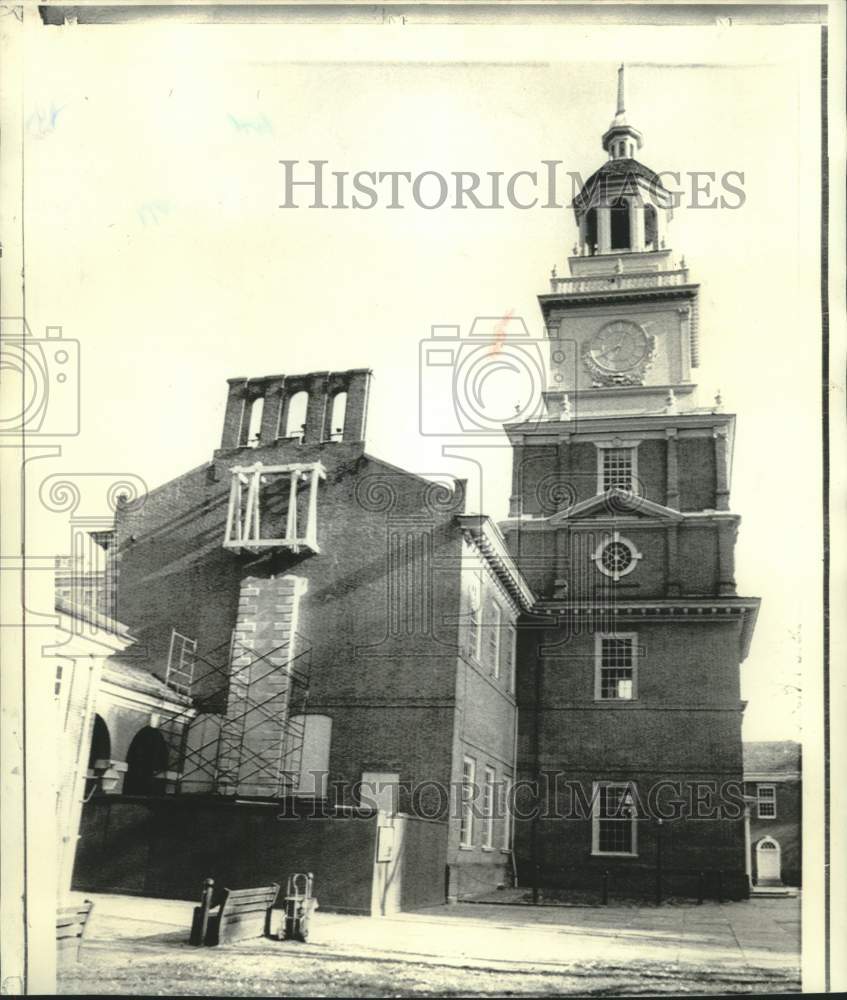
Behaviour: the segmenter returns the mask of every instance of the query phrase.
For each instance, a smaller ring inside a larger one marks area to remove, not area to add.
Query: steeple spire
[[[623,62],[618,69],[618,79],[617,102],[616,117],[625,114],[625,64]]]
[[[609,153],[610,159],[632,159],[642,144],[642,137],[640,132],[627,123],[625,96],[625,64],[621,63],[618,69],[617,94],[617,104],[615,116],[607,131],[602,138],[603,147]]]

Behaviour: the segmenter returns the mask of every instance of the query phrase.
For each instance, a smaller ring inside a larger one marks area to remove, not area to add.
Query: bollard
[[[717,901],[722,904],[723,901],[723,871],[721,870],[717,872]]]
[[[608,870],[604,870],[602,874],[602,905],[608,905]]]
[[[206,878],[204,883],[201,895],[200,905],[194,908],[192,924],[190,935],[190,945],[201,946],[205,943],[214,891],[214,882],[213,878]]]
[[[698,895],[697,904],[702,905],[704,897],[704,889],[705,875],[703,871],[700,871],[698,875]]]

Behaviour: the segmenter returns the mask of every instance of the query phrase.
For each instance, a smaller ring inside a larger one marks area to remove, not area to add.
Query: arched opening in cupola
[[[598,234],[597,217],[597,212],[596,208],[591,208],[587,213],[585,219],[585,240],[588,250],[588,255],[594,255],[597,251]]]
[[[629,205],[623,198],[619,198],[611,206],[611,250],[629,249],[631,245],[629,213]]]
[[[656,208],[652,204],[647,204],[644,209],[644,238],[645,246],[649,249],[656,250],[660,250],[658,239],[658,224]]]

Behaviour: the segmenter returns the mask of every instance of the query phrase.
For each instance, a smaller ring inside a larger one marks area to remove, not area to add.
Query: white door
[[[778,843],[773,838],[765,837],[757,844],[757,879],[758,883],[767,882],[781,882],[781,851]]]

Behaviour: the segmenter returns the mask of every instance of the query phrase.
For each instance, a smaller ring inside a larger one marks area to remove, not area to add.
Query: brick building
[[[115,542],[118,614],[147,652],[146,669],[171,687],[193,695],[190,713],[163,723],[160,730],[168,741],[167,790],[177,793],[278,801],[297,796],[449,819],[447,841],[448,893],[455,896],[499,884],[509,877],[511,840],[502,804],[505,787],[514,778],[516,620],[534,601],[496,526],[485,516],[464,514],[463,482],[426,480],[367,455],[364,439],[370,371],[352,371],[230,381],[221,446],[209,461],[117,510]],[[464,784],[481,786],[477,807],[456,801]]]
[[[533,614],[522,619],[519,649],[519,778],[542,781],[539,816],[518,825],[517,862],[522,879],[549,885],[598,885],[605,870],[615,885],[637,891],[660,875],[670,891],[690,891],[703,870],[734,895],[746,894],[742,777],[740,664],[747,655],[759,601],[736,593],[733,552],[740,518],[728,507],[735,418],[719,405],[697,406],[692,373],[699,360],[698,286],[667,244],[672,199],[655,173],[634,158],[643,138],[625,119],[622,68],[617,115],[601,141],[608,158],[573,201],[579,235],[566,278],[552,276],[549,292],[538,296],[550,347],[550,379],[543,418],[506,426],[514,453],[510,518],[501,526],[515,559],[539,600]]]
[[[551,353],[543,417],[506,425],[514,456],[509,517],[499,528],[483,515],[466,515],[463,482],[426,480],[367,454],[365,432],[371,373],[365,369],[230,380],[221,444],[210,460],[117,510],[115,536],[101,539],[109,554],[106,589],[117,596],[117,615],[146,650],[146,671],[191,703],[158,726],[167,747],[154,791],[218,801],[315,802],[412,814],[446,823],[445,846],[437,861],[450,898],[477,894],[517,876],[522,885],[598,888],[605,877],[617,891],[695,893],[704,886],[738,897],[747,894],[739,665],[748,653],[759,601],[736,593],[733,551],[740,518],[728,507],[735,418],[719,405],[698,406],[692,374],[699,362],[698,287],[667,245],[672,198],[655,174],[633,157],[643,139],[625,119],[622,73],[618,112],[602,142],[609,157],[573,203],[580,235],[565,278],[552,277],[550,291],[539,297]],[[514,828],[504,804],[508,787],[520,783]],[[506,321],[497,329],[498,349],[510,333]]]
[[[744,771],[745,791],[751,799],[750,822],[750,867],[754,885],[758,887],[802,886],[802,772],[800,743],[790,741],[744,742]]]

